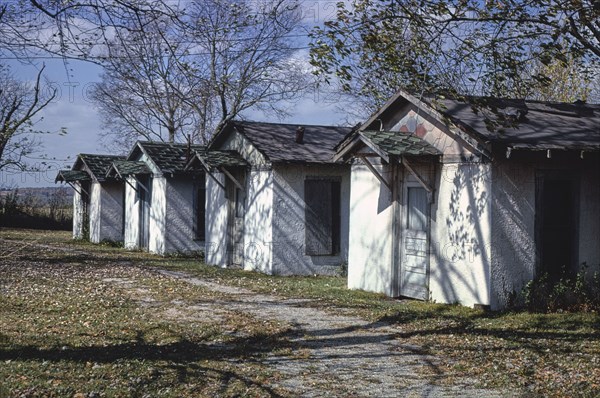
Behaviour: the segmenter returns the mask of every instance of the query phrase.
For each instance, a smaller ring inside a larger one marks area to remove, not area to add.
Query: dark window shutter
[[[206,195],[205,184],[204,179],[201,179],[195,188],[195,214],[196,222],[194,226],[194,231],[195,239],[203,241],[205,237],[206,207],[205,209]]]
[[[308,255],[329,255],[333,254],[334,249],[333,230],[334,226],[333,207],[333,196],[332,181],[322,180],[305,180],[305,253]]]

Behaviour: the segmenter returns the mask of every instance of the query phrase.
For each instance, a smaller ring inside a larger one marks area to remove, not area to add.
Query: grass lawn
[[[600,397],[600,317],[595,313],[532,314],[528,313],[486,313],[459,306],[392,300],[379,295],[345,289],[345,279],[340,277],[281,277],[209,267],[194,259],[179,257],[160,257],[109,246],[70,241],[69,233],[19,230],[0,230],[0,238],[7,241],[0,250],[0,398],[9,390],[27,396],[49,396],[43,392],[52,389],[54,396],[90,396],[102,390],[108,396],[140,396],[142,389],[151,396],[286,396],[287,392],[267,389],[261,381],[277,379],[276,375],[255,360],[263,350],[286,350],[287,325],[260,323],[246,315],[229,311],[200,318],[171,313],[178,301],[202,303],[215,299],[217,294],[196,286],[186,286],[153,272],[155,267],[184,271],[209,280],[284,297],[310,298],[306,304],[397,325],[397,337],[443,359],[443,370],[449,375],[445,381],[451,383],[453,376],[478,376],[484,386],[516,389],[529,396]],[[115,282],[124,283],[133,280],[142,287],[135,298],[125,294]],[[218,349],[223,342],[233,342],[236,349],[225,352]],[[185,382],[192,376],[207,381],[200,385]],[[48,246],[42,249],[26,245],[32,241]],[[153,302],[145,303],[145,296],[160,297]],[[70,250],[66,252],[51,249],[57,245]]]

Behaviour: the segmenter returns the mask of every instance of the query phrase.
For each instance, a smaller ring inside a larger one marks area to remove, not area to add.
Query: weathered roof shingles
[[[447,117],[455,124],[463,126],[487,142],[504,144],[510,146],[535,149],[582,149],[600,150],[600,105],[596,104],[574,103],[559,103],[476,97],[471,97],[463,101],[452,99],[438,99],[434,100],[430,97],[422,100]]]
[[[194,150],[205,150],[205,147],[200,145],[192,145],[188,148],[187,144],[152,142],[138,142],[138,143],[162,173],[181,173],[185,171],[185,166],[194,154]]]
[[[381,150],[390,155],[400,156],[405,155],[439,155],[442,153],[431,145],[417,136],[389,131],[361,131],[359,134],[381,149]]]
[[[335,152],[333,147],[351,131],[350,127],[323,126],[309,125],[283,124],[241,121],[236,121],[231,124],[242,134],[271,162],[312,163],[332,163]],[[304,127],[303,143],[297,143],[295,139],[298,127]]]

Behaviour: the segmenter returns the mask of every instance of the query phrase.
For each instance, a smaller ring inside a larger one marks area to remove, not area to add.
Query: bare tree
[[[174,140],[190,135],[197,142],[205,142],[226,123],[249,109],[258,109],[278,117],[288,114],[285,104],[299,97],[307,87],[308,70],[296,57],[298,49],[292,34],[300,27],[301,19],[296,0],[197,0],[187,5],[185,12],[181,11],[177,20],[163,18],[147,20],[139,18],[126,28],[116,29],[114,36],[108,43],[103,80],[94,91],[94,98],[103,113],[106,129],[126,142],[141,137],[148,139]]]
[[[203,125],[205,137],[214,131],[218,131],[224,124],[251,108],[258,109],[279,117],[289,114],[289,110],[285,108],[285,103],[298,98],[308,87],[307,72],[301,60],[297,58],[297,46],[292,37],[300,26],[301,16],[298,11],[299,3],[294,0],[260,0],[256,1],[236,0],[195,0],[189,7],[190,11],[183,24],[184,32],[190,32],[194,49],[182,65],[196,78],[195,85],[199,94],[207,97],[199,103],[207,110],[201,112],[204,118]],[[197,100],[193,98],[186,98],[193,103]]]
[[[191,97],[191,92],[179,67],[179,59],[182,46],[168,36],[172,26],[168,20],[153,20],[148,22],[140,20],[137,25],[144,25],[143,30],[135,27],[121,32],[108,42],[108,50],[105,58],[102,62],[104,69],[101,82],[94,87],[91,96],[101,112],[104,125],[105,137],[117,144],[128,146],[138,138],[173,142],[190,131],[195,130],[196,120],[194,108],[181,98]]]
[[[0,64],[0,170],[10,167],[22,170],[26,169],[25,159],[36,151],[38,145],[33,136],[36,131],[34,127],[36,117],[56,96],[56,90],[46,94],[42,93],[41,80],[44,67],[39,70],[34,85],[19,81],[12,74],[8,66]]]
[[[147,20],[155,18],[177,18],[178,14],[171,6],[169,0],[145,0],[125,1],[103,0],[62,1],[50,0],[14,0],[0,5],[0,53],[9,54],[21,60],[40,54],[52,54],[62,57],[98,62],[98,51],[102,49],[117,28],[131,29],[127,25],[128,21],[134,21],[140,18]]]

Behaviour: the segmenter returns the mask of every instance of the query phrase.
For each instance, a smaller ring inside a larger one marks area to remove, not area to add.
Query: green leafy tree
[[[432,1],[428,0],[355,0],[350,4],[339,1],[336,17],[312,31],[311,60],[316,69],[315,73],[330,82],[338,82],[346,92],[367,98],[376,106],[400,87],[415,92],[449,92],[455,94],[477,94],[525,97],[538,87],[548,83],[546,75],[529,73],[536,63],[547,65],[557,61],[565,62],[569,55],[578,64],[596,68],[600,59],[600,5],[594,0],[545,1],[537,0],[491,0],[484,3],[473,0]]]

